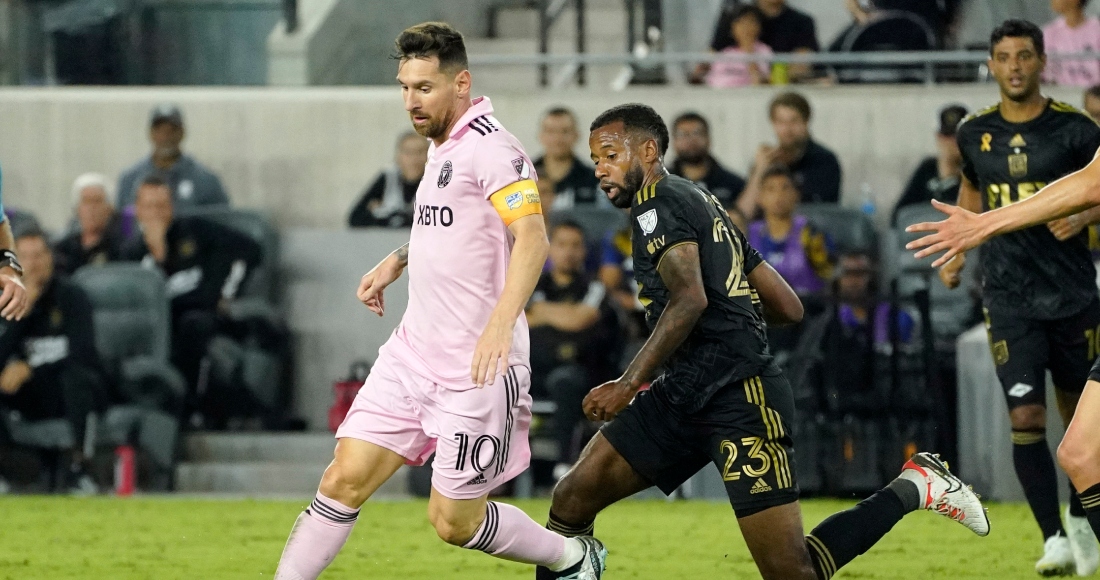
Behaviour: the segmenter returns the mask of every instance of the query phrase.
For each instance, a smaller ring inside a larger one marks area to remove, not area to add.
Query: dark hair
[[[674,133],[676,129],[681,123],[688,122],[696,122],[702,125],[707,135],[709,136],[709,123],[702,115],[694,111],[688,111],[678,116],[672,123],[672,130]]]
[[[657,142],[659,152],[662,156],[666,153],[669,143],[669,135],[668,130],[662,118],[651,107],[637,103],[631,103],[617,106],[607,110],[599,115],[591,124],[589,131],[593,131],[616,122],[622,122],[627,131],[640,132],[653,139]]]
[[[763,23],[765,19],[763,12],[754,4],[744,4],[733,10],[730,19],[731,25],[738,20],[746,15],[750,15],[756,18],[758,22]]]
[[[139,188],[144,186],[163,187],[170,188],[168,182],[160,176],[155,174],[150,174],[142,179],[139,185]]]
[[[563,106],[554,106],[546,111],[543,116],[544,118],[554,116],[567,116],[575,120],[576,118],[574,114],[570,109]]]
[[[1045,55],[1045,47],[1043,34],[1041,29],[1033,23],[1025,20],[1015,19],[1009,19],[993,30],[990,39],[990,54],[992,57],[995,46],[1002,40],[1007,37],[1026,37],[1031,39],[1035,49],[1040,56]]]
[[[761,183],[770,178],[780,176],[787,178],[795,189],[797,192],[798,186],[791,171],[784,164],[774,164],[766,168],[761,178]]]
[[[426,59],[434,56],[438,58],[440,70],[452,75],[468,68],[468,59],[462,34],[447,23],[439,22],[426,22],[407,28],[395,39],[395,51],[393,58],[403,61],[414,58]]]
[[[564,228],[579,231],[583,240],[586,236],[585,229],[576,221],[566,218],[552,224],[550,228],[548,238],[552,238],[557,231]]]
[[[23,228],[19,228],[14,233],[13,239],[16,241],[27,238],[38,238],[43,240],[48,250],[52,250],[49,243],[49,235],[37,225],[33,225]]]
[[[808,100],[800,94],[795,92],[787,92],[778,95],[772,100],[769,106],[769,117],[773,118],[777,107],[787,107],[793,109],[799,113],[805,122],[810,122],[812,111]]]
[[[1100,84],[1099,84],[1088,87],[1085,92],[1085,95],[1092,96],[1100,99]]]

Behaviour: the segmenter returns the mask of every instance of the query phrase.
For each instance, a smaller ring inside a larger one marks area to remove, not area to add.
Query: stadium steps
[[[335,441],[329,433],[198,433],[187,436],[184,445],[185,460],[178,465],[176,471],[176,491],[184,493],[238,494],[248,496],[310,496],[315,492],[321,476],[332,457]],[[380,499],[395,499],[407,497],[407,468],[403,468],[374,495]]]
[[[466,44],[469,54],[538,54],[538,15],[536,9],[514,6],[502,8],[498,14],[496,38],[466,38]],[[621,54],[625,52],[627,34],[626,13],[620,0],[588,0],[586,12],[586,51],[591,54]],[[475,84],[492,89],[524,90],[537,87],[538,71],[535,66],[493,66],[474,70]],[[571,7],[565,10],[551,29],[550,54],[571,54],[575,52],[575,11]],[[589,86],[606,87],[622,72],[622,65],[601,65],[588,67],[587,80]],[[553,81],[561,70],[560,66],[551,68],[550,77]]]

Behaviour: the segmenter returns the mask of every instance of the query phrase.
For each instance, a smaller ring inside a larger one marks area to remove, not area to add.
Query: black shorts
[[[776,371],[765,376],[753,377],[718,390],[702,409],[693,413],[681,413],[661,395],[661,383],[669,374],[657,380],[651,390],[640,393],[627,408],[601,430],[604,436],[637,472],[668,495],[711,461],[715,464],[725,483],[726,490],[737,517],[745,517],[772,507],[788,504],[798,499],[799,492],[795,479],[794,453],[790,427],[793,423],[794,404],[790,386],[782,374]]]
[[[1079,394],[1090,375],[1090,365],[1100,352],[1100,301],[1094,301],[1077,314],[1058,320],[1037,320],[986,311],[986,324],[997,375],[1001,383],[1010,410],[1023,405],[1046,405],[1045,370],[1050,369],[1055,387],[1060,390]]]

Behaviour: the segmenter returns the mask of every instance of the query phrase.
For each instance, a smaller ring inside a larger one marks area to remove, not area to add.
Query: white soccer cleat
[[[1098,547],[1097,540],[1086,517],[1078,517],[1072,516],[1067,508],[1065,515],[1065,527],[1076,566],[1076,576],[1092,576],[1100,567],[1100,547]]]
[[[576,538],[584,545],[585,551],[580,562],[565,571],[557,573],[556,579],[564,580],[600,580],[606,567],[606,560],[608,553],[602,542],[592,537],[586,536],[580,536]]]
[[[990,530],[988,516],[977,494],[949,471],[948,466],[936,455],[928,453],[917,453],[904,466],[900,476],[916,484],[921,494],[921,508],[936,512],[962,524],[979,536],[987,536]]]
[[[1076,563],[1070,541],[1060,533],[1047,539],[1044,545],[1044,555],[1036,564],[1036,572],[1043,576],[1073,576],[1076,570]]]

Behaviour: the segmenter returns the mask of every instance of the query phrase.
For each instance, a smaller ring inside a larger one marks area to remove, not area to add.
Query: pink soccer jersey
[[[416,193],[415,219],[409,244],[409,303],[401,323],[391,340],[398,340],[405,348],[394,349],[396,356],[428,378],[453,390],[475,388],[470,378],[472,358],[477,343],[503,291],[513,239],[499,210],[489,198],[499,191],[496,201],[506,205],[505,211],[539,203],[533,166],[518,140],[492,116],[493,110],[489,98],[480,97],[454,126],[447,141],[438,147],[430,145],[425,173]],[[529,367],[529,335],[526,319],[521,313],[515,325],[509,363]]]
[[[1100,83],[1100,19],[1092,16],[1086,18],[1084,23],[1075,28],[1070,28],[1064,18],[1058,18],[1043,28],[1046,53],[1098,53],[1096,59],[1053,61],[1047,65],[1043,75],[1043,80],[1061,85],[1085,87]]]

